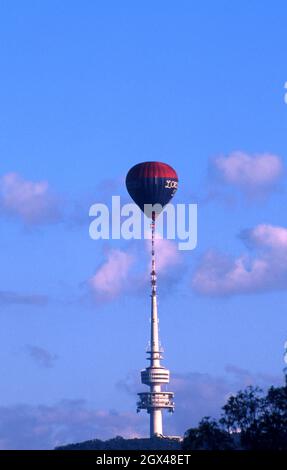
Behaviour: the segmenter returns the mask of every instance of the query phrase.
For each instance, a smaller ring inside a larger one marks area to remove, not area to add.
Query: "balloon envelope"
[[[169,202],[176,192],[178,185],[178,177],[176,171],[170,166],[164,163],[158,162],[143,162],[132,167],[129,171],[126,178],[126,186],[129,193],[133,200],[148,217],[152,217],[152,212],[157,216],[165,205]],[[152,211],[150,207],[145,207],[145,205],[155,205],[157,204],[161,205]]]

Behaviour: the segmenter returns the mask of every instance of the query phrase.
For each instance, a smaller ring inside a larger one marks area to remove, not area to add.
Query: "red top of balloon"
[[[153,161],[148,162],[140,163],[131,168],[129,176],[131,177],[148,178],[152,177],[153,178],[163,178],[178,179],[177,173],[175,171],[172,167],[165,163]]]

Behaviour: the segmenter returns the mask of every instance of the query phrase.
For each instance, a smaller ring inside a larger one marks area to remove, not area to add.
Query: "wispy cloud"
[[[21,404],[13,406],[0,406],[0,449],[8,450],[12,449],[16,450],[27,449],[52,449],[57,446],[97,438],[106,439],[120,435],[127,438],[140,436],[147,432],[144,418],[135,413],[125,412],[120,413],[112,410],[96,410],[92,408],[83,400],[64,400],[52,406],[41,405],[36,406]]]
[[[166,271],[176,265],[181,263],[180,253],[175,242],[171,240],[162,238],[159,234],[156,234],[155,241],[156,264],[156,268],[158,272],[162,273],[166,273]],[[151,253],[151,242],[150,237],[146,242],[146,251],[148,254]]]
[[[287,248],[287,230],[285,227],[275,226],[267,224],[261,224],[252,229],[248,229],[241,232],[240,236],[247,246],[252,248],[263,249],[267,249],[272,250],[278,252],[284,252]]]
[[[128,275],[131,267],[134,262],[133,256],[128,253],[121,250],[115,250],[115,249],[108,252],[106,261],[102,264],[94,275],[89,279],[89,284],[93,292],[103,298],[109,299],[113,299],[119,295],[124,290],[128,288]]]
[[[104,179],[95,184],[92,191],[91,191],[78,195],[77,199],[69,202],[69,213],[66,219],[66,224],[68,228],[74,228],[84,226],[88,227],[91,222],[91,218],[89,215],[89,208],[96,203],[106,204],[110,211],[112,210],[111,205],[112,196],[117,195],[121,195],[121,201],[123,202],[127,196],[125,188],[125,181],[123,177],[119,177],[117,178]]]
[[[26,225],[39,225],[59,222],[61,218],[61,205],[58,198],[52,192],[47,181],[37,181],[35,182],[25,179],[17,173],[7,173],[0,178],[0,212],[5,215],[15,217],[19,219]]]
[[[224,183],[234,188],[237,188],[246,193],[250,196],[266,194],[276,186],[283,174],[283,166],[282,159],[278,156],[273,154],[267,153],[251,155],[241,151],[236,151],[227,156],[220,156],[213,159],[210,164],[210,170],[214,176]]]
[[[39,306],[43,306],[47,304],[49,300],[47,296],[43,295],[35,294],[24,294],[12,291],[0,291],[0,305],[24,305]]]
[[[45,368],[52,368],[55,364],[56,360],[59,359],[57,355],[53,354],[46,349],[33,345],[26,345],[25,347],[25,351],[28,356],[39,366]]]
[[[251,229],[242,231],[240,237],[248,248],[252,248],[255,252],[245,252],[241,256],[234,258],[215,251],[209,251],[204,254],[194,273],[192,283],[194,289],[200,294],[214,296],[228,296],[240,294],[254,293],[287,289],[287,228],[263,224]]]

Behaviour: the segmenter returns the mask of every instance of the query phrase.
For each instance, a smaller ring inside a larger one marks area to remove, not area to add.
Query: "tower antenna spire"
[[[145,408],[150,415],[150,437],[159,436],[163,436],[162,417],[162,410],[166,409],[170,412],[174,412],[174,393],[170,392],[166,392],[161,390],[162,385],[169,384],[170,374],[169,370],[162,366],[160,361],[162,358],[162,351],[159,340],[158,321],[157,298],[157,283],[155,256],[155,212],[152,212],[151,233],[152,250],[151,253],[152,257],[151,270],[151,333],[150,348],[147,352],[149,356],[150,365],[145,369],[141,371],[141,379],[142,383],[151,387],[149,392],[139,393],[139,400],[137,406],[137,412]]]
[[[284,345],[284,358],[285,366],[283,370],[285,378],[285,385],[287,388],[287,340]]]
[[[155,294],[156,294],[156,280],[155,261],[155,212],[152,212],[151,232],[152,236],[152,266],[151,277],[152,295]]]

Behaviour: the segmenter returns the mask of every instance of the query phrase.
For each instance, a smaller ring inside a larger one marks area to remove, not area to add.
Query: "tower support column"
[[[163,434],[162,417],[162,413],[161,409],[154,409],[150,411],[150,437],[158,436]]]

